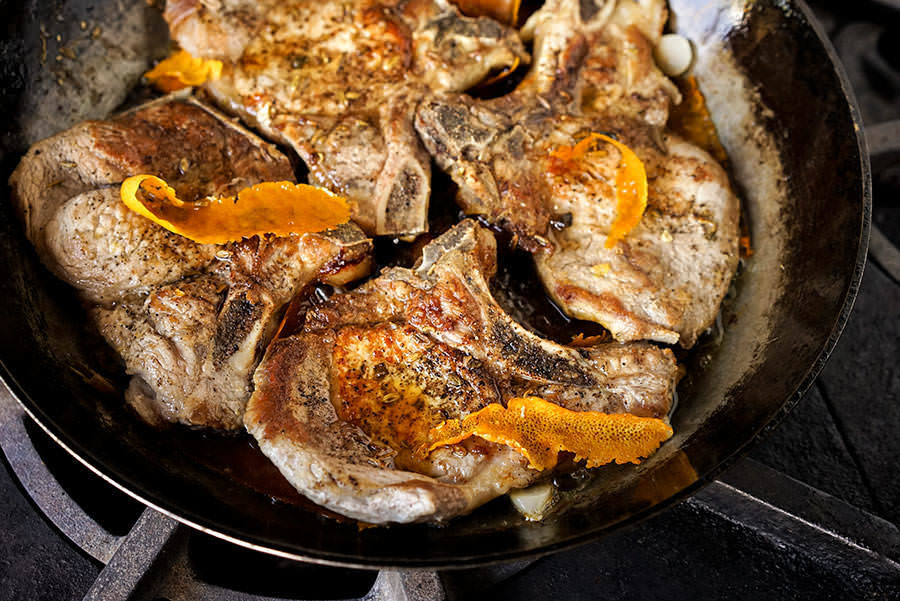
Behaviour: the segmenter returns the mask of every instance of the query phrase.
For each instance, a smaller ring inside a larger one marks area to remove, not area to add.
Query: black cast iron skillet
[[[42,269],[5,200],[0,205],[0,374],[28,412],[49,434],[86,465],[134,497],[186,523],[240,544],[302,560],[358,566],[433,567],[467,566],[546,553],[588,541],[661,510],[706,483],[794,404],[822,367],[846,320],[863,271],[871,205],[868,161],[855,106],[833,52],[800,1],[672,0],[672,28],[692,39],[700,50],[694,67],[730,155],[735,182],[744,199],[755,251],[738,279],[719,336],[687,357],[688,375],[679,387],[680,403],[672,419],[676,435],[643,465],[605,468],[580,491],[569,496],[568,505],[541,523],[526,523],[503,498],[443,527],[424,525],[362,529],[292,504],[275,502],[246,483],[210,466],[209,456],[224,447],[196,432],[160,432],[144,426],[122,405],[118,371],[85,323],[85,315],[72,292]],[[142,0],[113,2],[75,0],[54,5],[32,2],[6,8],[7,39],[3,47],[3,105],[9,127],[2,140],[7,175],[27,145],[84,117],[102,117],[117,105],[151,59],[165,51],[165,30],[156,11]],[[99,384],[95,372],[113,379],[111,388]]]

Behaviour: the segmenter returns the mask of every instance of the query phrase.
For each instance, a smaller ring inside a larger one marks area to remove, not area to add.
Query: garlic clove
[[[662,36],[659,43],[654,51],[654,56],[658,66],[667,76],[679,76],[686,72],[690,67],[693,61],[694,53],[691,43],[687,38],[677,34],[667,34]]]
[[[548,483],[534,485],[527,488],[514,490],[509,493],[510,498],[515,508],[529,521],[538,521],[544,518],[546,513],[552,506],[554,498],[555,489],[552,484]]]

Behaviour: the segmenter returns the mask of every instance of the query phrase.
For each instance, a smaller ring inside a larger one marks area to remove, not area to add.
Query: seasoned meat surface
[[[203,272],[152,288],[148,294],[128,296],[112,306],[96,306],[92,312],[102,335],[125,360],[126,370],[134,376],[125,397],[148,422],[167,421],[225,429],[240,429],[243,410],[250,395],[252,375],[276,329],[285,306],[306,285],[319,280],[340,285],[366,272],[371,243],[357,227],[349,224],[334,231],[262,240],[257,237],[216,248],[216,262]]]
[[[490,404],[525,394],[539,394],[570,409],[629,413],[666,418],[677,378],[673,353],[644,343],[602,345],[583,349],[568,348],[539,338],[511,320],[489,294],[488,281],[496,266],[494,235],[467,219],[427,245],[415,269],[393,267],[352,292],[335,295],[309,312],[299,332],[273,342],[255,376],[255,389],[243,421],[264,452],[299,491],[318,503],[350,517],[374,523],[440,520],[464,513],[512,488],[527,485],[539,475],[512,449],[475,438],[437,450],[425,459],[415,452],[427,439],[428,430],[447,419],[459,418]]]
[[[274,341],[254,377],[255,389],[245,413],[245,426],[259,442],[261,449],[298,490],[313,501],[341,514],[371,523],[441,520],[464,513],[515,486],[527,485],[534,478],[525,465],[522,457],[507,447],[485,444],[480,448],[462,445],[457,451],[459,459],[442,448],[434,454],[447,458],[446,478],[442,479],[396,467],[393,449],[378,442],[356,425],[341,418],[332,399],[330,376],[334,340],[319,333],[302,333],[295,336]],[[440,460],[434,459],[436,471],[441,469]],[[434,419],[422,411],[422,418]]]
[[[271,145],[228,121],[213,109],[178,95],[166,97],[103,121],[87,121],[35,144],[30,148],[10,178],[14,206],[24,222],[27,235],[46,264],[63,279],[80,287],[91,300],[109,301],[127,288],[122,285],[134,275],[135,264],[124,265],[122,274],[115,263],[89,265],[95,258],[81,245],[84,236],[99,238],[82,244],[98,245],[101,237],[125,259],[163,247],[163,253],[180,254],[185,266],[172,268],[190,270],[211,258],[208,250],[185,244],[184,239],[173,234],[153,234],[145,241],[130,222],[123,230],[106,230],[114,222],[124,224],[122,215],[93,214],[106,196],[128,176],[143,173],[154,174],[173,184],[181,200],[194,201],[209,195],[232,194],[252,183],[293,179],[293,171],[287,158]],[[67,210],[73,219],[59,218],[60,207],[76,196],[92,193]],[[145,287],[160,283],[158,276],[141,277]],[[58,217],[52,232],[46,230],[53,217]],[[59,251],[74,253],[72,257],[63,257]]]
[[[32,147],[11,177],[15,202],[26,224],[28,234],[47,265],[76,288],[89,305],[100,332],[124,360],[127,372],[134,376],[125,397],[148,422],[169,421],[228,429],[240,428],[244,405],[249,397],[252,373],[278,322],[282,310],[296,292],[312,281],[325,280],[341,285],[367,271],[370,241],[351,223],[328,232],[262,240],[257,237],[225,245],[202,245],[170,232],[129,210],[119,199],[119,185],[128,176],[146,172],[165,178],[186,201],[211,195],[230,194],[264,180],[294,180],[290,164],[284,155],[195,100],[167,97],[106,121],[82,123]]]
[[[615,181],[616,154],[592,159],[593,172],[605,174],[605,181],[581,173],[547,178],[556,181],[553,211],[573,216],[571,226],[549,234],[553,249],[535,253],[536,266],[550,296],[573,317],[596,321],[606,326],[618,340],[651,339],[690,347],[712,323],[736,269],[738,259],[739,207],[724,170],[704,151],[668,133],[663,137],[667,151],[665,155],[649,145],[642,148],[635,144],[647,170],[649,189],[648,206],[642,219],[632,231],[611,249],[602,244],[614,218],[615,194],[608,182]],[[625,131],[613,129],[624,140],[630,139]]]
[[[98,188],[75,196],[63,202],[38,234],[42,240],[44,262],[61,278],[77,288],[82,296],[89,301],[106,304],[112,303],[130,294],[145,294],[157,287],[203,271],[214,263],[217,248],[213,245],[198,244],[156,225],[126,207],[120,198],[119,187]]]
[[[372,235],[413,235],[426,231],[430,180],[430,160],[411,125],[416,105],[428,91],[461,91],[475,84],[488,73],[528,59],[515,32],[489,19],[463,17],[447,0],[354,0],[345,2],[301,0],[169,0],[165,13],[173,38],[194,55],[228,60],[221,78],[205,86],[219,104],[252,124],[267,136],[294,148],[309,167],[310,180],[348,198],[354,205],[354,220]]]
[[[652,54],[653,47],[659,42],[668,14],[666,0],[547,0],[523,27],[523,36],[534,41],[534,65],[517,92],[562,101],[574,112],[626,116],[657,127],[665,126],[671,102],[680,102],[680,94],[676,86],[656,67]]]
[[[468,213],[481,215],[514,233],[520,246],[534,253],[538,271],[550,295],[569,315],[602,323],[620,341],[650,339],[689,347],[712,322],[738,264],[739,203],[722,168],[708,154],[660,128],[668,115],[668,101],[678,94],[653,65],[649,48],[665,20],[664,2],[550,0],[527,24],[535,40],[534,63],[523,84],[508,96],[484,101],[461,95],[439,95],[421,102],[415,124],[428,150],[459,186],[458,201]],[[613,145],[601,143],[578,161],[560,161],[554,152],[584,140],[592,132],[611,135],[631,148],[644,164],[649,184],[648,207],[638,226],[610,249],[604,245],[616,216],[616,175],[623,157]]]

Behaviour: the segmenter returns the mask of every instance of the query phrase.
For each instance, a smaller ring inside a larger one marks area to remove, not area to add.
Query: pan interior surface
[[[258,549],[307,560],[367,567],[462,567],[544,553],[589,540],[613,528],[646,517],[710,479],[766,426],[796,401],[822,365],[846,320],[863,268],[870,204],[868,166],[857,127],[858,117],[826,43],[810,23],[806,7],[788,2],[670,0],[672,29],[692,39],[698,51],[694,69],[730,158],[733,176],[750,222],[754,251],[737,280],[719,339],[691,354],[672,423],[677,435],[643,465],[606,467],[570,500],[567,506],[541,523],[526,523],[503,498],[442,527],[423,525],[364,529],[291,504],[276,502],[203,462],[205,434],[183,430],[160,432],[142,424],[123,406],[121,372],[110,352],[85,323],[85,314],[74,293],[40,265],[7,201],[0,203],[0,360],[3,378],[37,421],[84,462],[134,496],[209,532]],[[21,85],[9,87],[3,100],[21,117],[18,129],[4,137],[4,166],[8,174],[27,145],[50,133],[35,125],[49,110],[56,130],[87,117],[101,117],[122,101],[152,57],[166,50],[158,17],[140,0],[111,7],[106,35],[143,33],[116,67],[120,76],[103,103],[65,104],[72,91],[57,90],[54,103],[45,100],[55,84],[40,59],[40,48],[21,47]],[[23,27],[28,30],[31,5],[23,2]],[[86,3],[72,2],[65,6],[76,16]],[[47,24],[64,27],[72,21],[47,20]]]

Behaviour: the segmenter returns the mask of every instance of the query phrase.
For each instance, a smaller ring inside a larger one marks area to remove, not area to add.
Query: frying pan
[[[442,527],[426,525],[363,529],[293,504],[278,502],[209,462],[221,442],[195,431],[158,431],[143,425],[123,406],[120,369],[85,323],[85,314],[73,293],[41,267],[5,199],[0,204],[0,375],[30,415],[54,439],[95,472],[139,500],[183,522],[242,545],[300,560],[364,567],[460,567],[538,555],[579,544],[642,519],[699,489],[720,471],[799,399],[822,367],[847,318],[864,269],[871,205],[869,165],[857,110],[833,51],[801,1],[670,0],[672,29],[690,38],[698,49],[694,69],[730,158],[734,182],[744,201],[755,252],[737,280],[715,340],[687,356],[687,375],[678,388],[679,405],[672,419],[676,435],[643,465],[604,467],[580,489],[568,494],[564,506],[541,523],[527,523],[502,498]],[[11,125],[2,138],[3,165],[7,175],[27,145],[86,117],[102,117],[119,105],[152,59],[165,53],[167,39],[158,11],[143,0],[75,0],[53,4],[36,2],[7,3],[6,23],[17,35],[3,44],[3,108]]]

